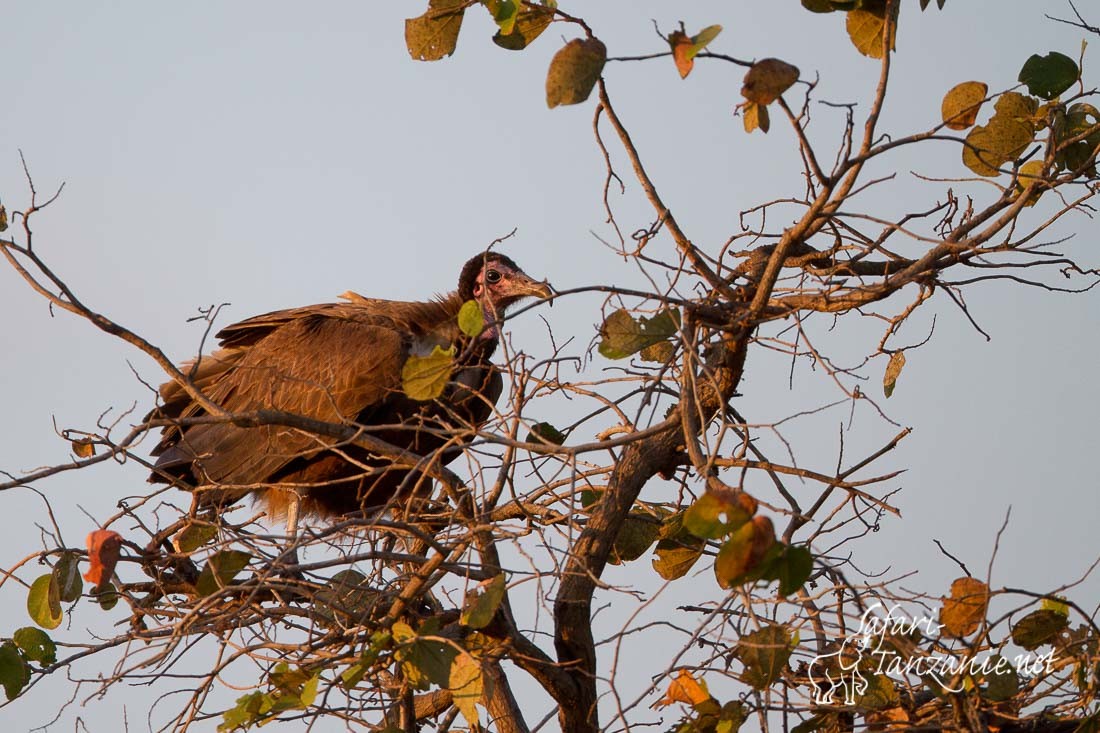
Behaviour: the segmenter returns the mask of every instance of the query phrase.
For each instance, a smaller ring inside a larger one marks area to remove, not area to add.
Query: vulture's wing
[[[385,318],[343,318],[338,311],[316,307],[269,314],[230,327],[219,334],[227,348],[203,359],[196,376],[208,397],[235,414],[265,407],[328,422],[351,420],[401,390],[401,370],[410,348],[405,335],[390,326]],[[252,484],[267,482],[292,459],[324,447],[326,439],[282,425],[244,428],[224,423],[191,426],[161,441],[157,467],[179,476],[179,467],[191,463],[194,476],[204,483]],[[207,498],[211,501],[235,500],[249,491],[241,490]],[[193,404],[178,412],[181,417],[202,413]]]

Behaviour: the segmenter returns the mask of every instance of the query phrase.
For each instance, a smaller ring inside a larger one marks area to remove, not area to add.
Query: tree
[[[947,588],[910,589],[908,583],[860,571],[858,539],[895,515],[899,467],[889,461],[910,430],[893,425],[882,401],[906,386],[905,361],[937,336],[926,309],[945,301],[980,328],[969,307],[981,282],[1084,291],[1094,286],[1098,273],[1064,250],[1069,217],[1086,212],[1095,193],[1100,119],[1081,71],[1083,58],[1037,48],[1001,79],[945,79],[941,120],[930,127],[884,126],[893,75],[895,30],[918,11],[895,0],[802,2],[807,10],[843,20],[853,46],[879,68],[877,81],[860,104],[824,103],[818,82],[779,58],[748,61],[722,52],[722,26],[660,28],[647,56],[614,47],[613,34],[554,4],[437,0],[404,27],[409,53],[424,61],[452,54],[467,16],[490,11],[495,44],[516,52],[565,36],[546,73],[547,106],[592,105],[612,249],[650,285],[564,288],[561,301],[594,291],[607,294],[596,337],[557,334],[552,354],[505,353],[511,389],[457,471],[433,470],[434,502],[318,528],[294,541],[303,560],[288,567],[289,541],[244,509],[214,517],[189,512],[175,492],[125,504],[83,547],[61,541],[74,530],[46,532],[46,547],[12,563],[5,583],[23,581],[34,626],[13,629],[0,650],[0,676],[13,706],[26,687],[92,659],[112,660],[96,691],[151,678],[181,692],[163,728],[182,728],[214,718],[227,730],[278,720],[335,719],[351,727],[488,726],[501,731],[531,730],[528,700],[552,700],[561,730],[584,731],[640,725],[649,719],[645,703],[674,708],[676,731],[724,731],[770,723],[811,731],[884,724],[935,729],[1071,730],[1096,725],[1097,629],[1089,599],[1075,598],[1071,586],[1022,590],[958,562],[962,576]],[[782,198],[733,204],[741,213],[723,246],[704,245],[667,202],[604,70],[612,62],[640,69],[671,62],[683,78],[705,63],[743,86],[737,109],[750,136],[787,129],[801,177]],[[647,558],[672,595],[691,572],[704,571],[709,595],[681,606],[643,684],[618,682],[618,654],[648,631],[631,612],[597,635],[599,606],[628,587],[608,566],[651,578]],[[55,200],[32,186],[1,247],[9,263],[42,297],[151,356],[170,377],[195,389],[159,348],[79,297],[43,254],[32,225]],[[145,463],[138,441],[159,423],[136,418],[140,410],[100,426],[63,430],[77,459],[9,478],[2,488],[37,487],[49,499],[51,476],[118,459]],[[784,420],[760,421],[734,398],[753,389],[745,375],[775,354],[812,393]],[[783,424],[832,409],[861,415],[842,430],[835,467],[806,466]],[[951,170],[920,171],[927,199],[892,193],[903,177],[895,156],[942,143],[958,152]],[[128,628],[61,648],[50,633],[65,620],[96,613],[93,604],[124,607]],[[645,222],[618,197],[628,183],[650,206]],[[212,690],[215,679],[246,686],[228,703]],[[1096,32],[1071,6],[1070,24]],[[256,416],[222,415],[244,425]],[[175,673],[194,678],[173,688]]]

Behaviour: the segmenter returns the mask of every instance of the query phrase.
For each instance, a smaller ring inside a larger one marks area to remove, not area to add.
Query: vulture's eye
[[[500,272],[495,270],[488,270],[485,275],[485,280],[490,284],[496,284],[501,280],[502,276]]]

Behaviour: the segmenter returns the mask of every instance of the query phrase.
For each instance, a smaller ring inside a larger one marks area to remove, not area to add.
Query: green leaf
[[[792,652],[790,631],[785,625],[769,624],[741,638],[734,650],[734,656],[744,664],[745,668],[741,676],[742,680],[756,689],[760,690],[765,689],[780,677]]]
[[[39,577],[32,584],[28,594],[27,605],[28,612],[32,620],[41,627],[47,629],[53,629],[58,627],[63,619],[63,615],[60,602],[60,590],[54,575],[50,573]]]
[[[717,23],[704,28],[698,33],[691,37],[692,46],[691,51],[691,57],[693,57],[706,48],[722,31],[723,27]]]
[[[675,336],[678,332],[680,320],[679,312],[673,309],[662,310],[651,318],[641,317],[635,320],[626,309],[618,309],[609,315],[600,329],[602,339],[598,347],[599,353],[608,359],[623,359],[645,348]]]
[[[865,0],[859,7],[848,12],[846,19],[847,31],[854,46],[863,55],[878,59],[883,56],[883,42],[887,24],[887,0]],[[894,2],[894,20],[889,24],[890,34],[888,45],[890,51],[895,50],[897,14],[900,3]]]
[[[426,690],[433,684],[444,688],[448,685],[450,668],[457,653],[456,649],[451,645],[435,639],[424,638],[419,634],[414,634],[411,638],[406,634],[411,632],[411,628],[399,622],[393,626],[394,639],[399,641],[400,646],[397,650],[396,655],[406,679],[415,689]],[[427,621],[420,631],[426,632]],[[399,630],[399,625],[404,627]]]
[[[1076,62],[1071,58],[1058,52],[1052,51],[1045,56],[1033,55],[1027,60],[1021,69],[1018,80],[1027,85],[1030,93],[1044,99],[1053,99],[1068,89],[1077,81],[1080,73]]]
[[[897,380],[906,362],[906,358],[903,351],[896,351],[891,356],[885,371],[883,383],[884,394],[887,399],[891,397],[894,391]]]
[[[468,300],[461,306],[458,316],[458,324],[461,331],[466,335],[473,338],[479,336],[484,329],[484,313],[480,304],[475,300]]]
[[[235,707],[223,712],[223,721],[218,726],[219,733],[226,733],[250,727],[264,717],[261,710],[264,706],[266,695],[258,690],[238,698]]]
[[[659,540],[655,549],[656,557],[652,562],[654,568],[663,579],[672,580],[685,576],[701,555],[705,545],[705,541],[688,532],[683,526],[684,513],[680,512],[665,519],[659,531]]]
[[[236,575],[246,566],[251,558],[249,553],[237,550],[223,550],[210,557],[196,582],[196,589],[200,596],[206,597],[211,595],[231,584]]]
[[[119,595],[116,586],[111,582],[107,582],[106,584],[93,589],[91,593],[92,599],[105,611],[109,611],[117,605],[119,599]]]
[[[572,40],[556,53],[551,62],[546,81],[546,98],[548,107],[553,108],[562,105],[571,105],[583,102],[588,98],[602,72],[606,59],[606,47],[598,38]]]
[[[870,710],[879,710],[897,707],[899,699],[897,690],[892,680],[884,674],[871,674],[866,676],[868,688],[857,697],[856,702],[859,707]]]
[[[539,422],[532,425],[525,442],[534,443],[549,443],[555,445],[561,445],[566,441],[566,436],[550,423],[546,422]]]
[[[310,678],[303,686],[299,698],[303,707],[307,707],[313,704],[316,699],[320,678],[320,672]]]
[[[344,671],[341,675],[341,683],[345,689],[351,690],[358,685],[375,663],[383,651],[388,648],[394,637],[388,632],[379,631],[372,634],[371,644],[360,656],[359,660]]]
[[[472,589],[467,593],[463,610],[460,617],[461,624],[473,629],[480,629],[489,624],[499,608],[503,600],[506,587],[506,578],[504,573],[500,573],[487,583],[482,585],[479,589]]]
[[[347,629],[364,624],[380,616],[381,606],[392,601],[392,597],[384,592],[374,588],[364,575],[353,569],[346,569],[335,574],[316,595],[314,610],[318,623],[332,628]]]
[[[779,593],[783,596],[787,596],[798,591],[811,576],[813,568],[813,557],[809,549],[804,546],[784,546],[769,574],[769,579],[775,579],[779,581]]]
[[[1053,610],[1041,609],[1028,614],[1024,617],[1011,628],[1012,641],[1026,650],[1031,651],[1045,644],[1052,643],[1057,637],[1068,625],[1067,617]]]
[[[217,528],[215,524],[191,522],[173,538],[173,542],[178,552],[186,554],[194,551],[214,539],[217,535]]]
[[[608,559],[611,564],[618,565],[638,559],[657,541],[660,532],[661,526],[655,517],[644,511],[635,510],[630,512],[624,520],[617,535]]]
[[[744,723],[748,718],[748,711],[744,703],[740,701],[728,701],[722,707],[719,713],[717,721],[714,728],[714,733],[734,733],[739,730]]]
[[[413,59],[425,61],[435,61],[454,53],[462,23],[465,7],[465,0],[430,0],[427,11],[423,15],[405,20],[405,38],[408,51]]]
[[[0,685],[3,686],[7,700],[11,700],[18,696],[29,681],[30,675],[27,666],[14,643],[10,641],[0,644]]]
[[[989,659],[989,668],[992,670],[988,676],[984,698],[994,701],[1006,701],[1014,698],[1019,689],[1019,679],[1017,673],[1008,660],[996,654]]]
[[[450,380],[456,349],[452,346],[445,350],[436,345],[429,356],[411,355],[406,361],[402,370],[403,391],[411,398],[419,401],[428,401],[440,396]]]
[[[287,662],[279,662],[269,675],[269,681],[280,693],[297,695],[310,676],[306,671],[300,668],[291,669]]]
[[[53,574],[58,585],[60,602],[71,603],[77,601],[83,593],[83,581],[81,577],[78,563],[80,558],[77,553],[66,551],[60,557],[53,570]]]
[[[508,50],[523,50],[539,37],[554,19],[554,11],[553,7],[528,5],[523,8],[516,18],[511,31],[506,34],[500,31],[495,34],[492,40],[496,45]]]
[[[728,500],[711,491],[707,491],[688,507],[683,516],[683,527],[697,537],[705,539],[718,539],[739,528],[751,519],[751,514],[733,501]]]
[[[488,9],[499,29],[499,33],[507,35],[512,33],[516,22],[521,5],[520,0],[482,0],[482,4]]]
[[[1080,170],[1085,177],[1095,176],[1095,161],[1094,152],[1100,144],[1100,127],[1096,127],[1100,119],[1100,112],[1093,105],[1085,103],[1077,103],[1070,106],[1064,117],[1064,124],[1055,126],[1057,143],[1061,146],[1055,158],[1061,170]],[[1082,135],[1088,135],[1084,140],[1065,145],[1065,141]]]
[[[460,712],[472,729],[479,729],[479,716],[476,704],[481,698],[484,692],[485,682],[480,663],[470,653],[461,653],[456,656],[450,668],[447,686],[451,691],[454,705]]]
[[[1043,598],[1040,605],[1042,609],[1052,611],[1068,618],[1070,609],[1070,606],[1064,600],[1057,598]]]
[[[22,627],[14,632],[13,641],[22,652],[26,659],[38,662],[44,666],[56,663],[56,646],[52,639],[43,631],[34,627]]]

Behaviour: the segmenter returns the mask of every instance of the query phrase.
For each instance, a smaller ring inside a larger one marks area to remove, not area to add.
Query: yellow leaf
[[[954,86],[944,97],[941,106],[942,119],[949,129],[958,130],[966,129],[974,124],[988,91],[988,87],[985,83],[976,81],[967,81]]]
[[[983,126],[976,126],[968,133],[962,155],[963,164],[978,176],[993,177],[1000,175],[1000,167],[1006,160],[993,151],[992,138],[987,128]]]
[[[480,304],[475,300],[468,300],[461,306],[458,316],[458,324],[461,331],[466,335],[472,337],[477,337],[484,329],[484,313]]]
[[[846,24],[848,33],[853,44],[860,53],[871,58],[882,58],[884,33],[887,26],[887,0],[870,0],[863,3],[862,8],[847,12]],[[895,16],[889,24],[890,29],[889,50],[895,50],[897,11],[901,3],[894,2]]]
[[[448,686],[452,693],[453,704],[460,712],[472,729],[477,729],[479,725],[479,716],[476,704],[483,695],[485,682],[480,663],[470,653],[462,653],[456,656],[450,667]]]
[[[1043,180],[1044,163],[1038,160],[1034,160],[1023,164],[1019,169],[1016,188],[1019,193],[1022,195],[1029,185],[1035,182]],[[1029,197],[1024,205],[1029,207],[1034,205],[1038,200],[1042,193],[1042,188],[1037,188]]]
[[[501,30],[494,35],[493,41],[496,45],[509,50],[522,50],[532,43],[549,25],[554,19],[554,10],[548,6],[528,5],[521,8],[513,24],[510,32],[506,34]],[[520,5],[519,1],[515,0],[516,4]]]
[[[442,394],[450,378],[456,350],[453,346],[445,350],[437,345],[429,356],[419,356],[413,355],[408,358],[402,370],[403,391],[414,400],[425,401],[434,399]]]
[[[407,48],[413,60],[434,61],[453,54],[456,46],[465,8],[464,0],[430,0],[428,9],[422,16],[405,20],[405,36]]]
[[[759,128],[766,134],[770,127],[770,120],[767,107],[753,102],[746,102],[743,107],[744,125],[746,133],[750,133]]]
[[[1012,119],[1033,125],[1039,107],[1038,100],[1032,97],[1015,92],[1006,92],[999,97],[995,103],[995,118]]]
[[[891,397],[895,387],[898,378],[906,363],[906,358],[903,351],[898,351],[893,353],[886,368],[883,383],[884,393],[887,398]]]

